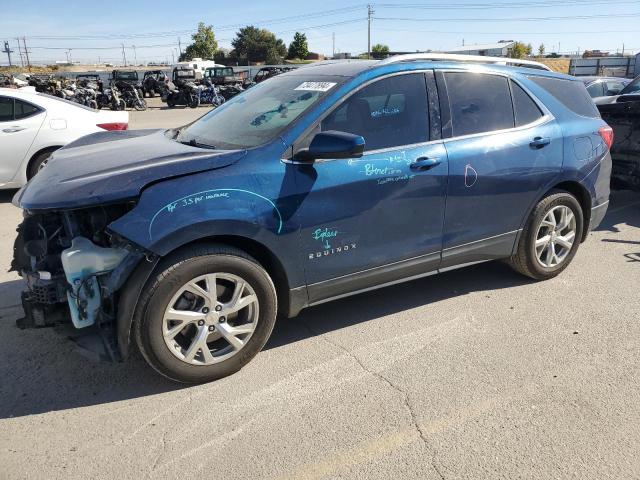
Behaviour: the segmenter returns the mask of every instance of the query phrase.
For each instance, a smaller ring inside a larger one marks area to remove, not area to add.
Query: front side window
[[[13,120],[14,110],[14,103],[13,98],[0,97],[0,122],[5,122]]]
[[[424,73],[400,75],[386,78],[371,84],[352,95],[322,121],[321,131],[335,130],[364,136],[366,150],[374,150],[426,142],[428,138],[427,92]]]
[[[450,104],[453,133],[454,137],[488,132],[512,128],[515,126],[513,107],[507,78],[495,75],[465,72],[448,72],[444,74]]]
[[[511,81],[511,86],[516,124],[518,127],[530,124],[536,121],[543,116],[543,114],[537,105],[525,91],[515,82]]]

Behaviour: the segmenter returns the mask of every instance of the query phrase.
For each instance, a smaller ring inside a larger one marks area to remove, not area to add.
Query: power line
[[[436,18],[417,18],[395,17],[376,17],[377,20],[390,21],[434,22],[510,22],[550,21],[559,20],[583,20],[607,18],[620,18],[639,17],[640,13],[635,13],[617,14],[587,15],[571,16],[527,17],[497,18]]]
[[[422,3],[391,4],[385,3],[375,4],[376,8],[393,9],[393,8],[402,9],[443,10],[454,10],[459,11],[463,10],[494,9],[500,9],[505,8],[512,9],[521,7],[524,8],[542,7],[547,8],[553,7],[586,6],[610,5],[615,4],[621,5],[626,4],[638,4],[637,0],[565,0],[560,3],[555,0],[533,0],[528,2],[486,3],[463,4],[457,3],[428,4]]]

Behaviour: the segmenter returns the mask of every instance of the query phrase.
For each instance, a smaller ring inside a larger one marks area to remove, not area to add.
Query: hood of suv
[[[84,137],[54,152],[46,166],[14,196],[14,204],[27,210],[42,210],[80,208],[121,201],[136,198],[146,185],[178,176],[225,167],[237,161],[245,154],[245,150],[225,151],[209,150],[179,143],[167,137],[164,130],[104,131]]]

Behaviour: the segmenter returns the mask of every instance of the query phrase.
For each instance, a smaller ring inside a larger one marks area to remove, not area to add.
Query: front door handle
[[[20,131],[25,130],[25,127],[12,127],[1,130],[5,133],[15,133]]]
[[[437,158],[420,157],[415,161],[409,165],[411,170],[421,171],[425,171],[430,169],[440,164],[441,160]]]
[[[530,147],[535,149],[539,149],[543,148],[551,143],[551,142],[550,138],[544,137],[535,137],[531,143],[530,142]]]

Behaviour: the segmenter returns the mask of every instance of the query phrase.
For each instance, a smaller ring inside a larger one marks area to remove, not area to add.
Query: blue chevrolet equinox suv
[[[535,68],[396,57],[388,60],[330,63],[300,68],[260,83],[181,129],[102,132],[87,136],[55,152],[45,168],[17,193],[13,202],[25,211],[14,249],[13,269],[25,277],[28,289],[21,295],[26,316],[17,322],[21,328],[66,324],[74,329],[77,345],[101,359],[124,360],[136,346],[154,370],[178,382],[211,381],[237,371],[259,352],[271,334],[277,316],[295,316],[304,308],[357,293],[480,262],[504,258],[517,271],[536,280],[550,279],[566,269],[590,231],[598,226],[606,212],[609,196],[611,130],[601,119],[581,80]]]

